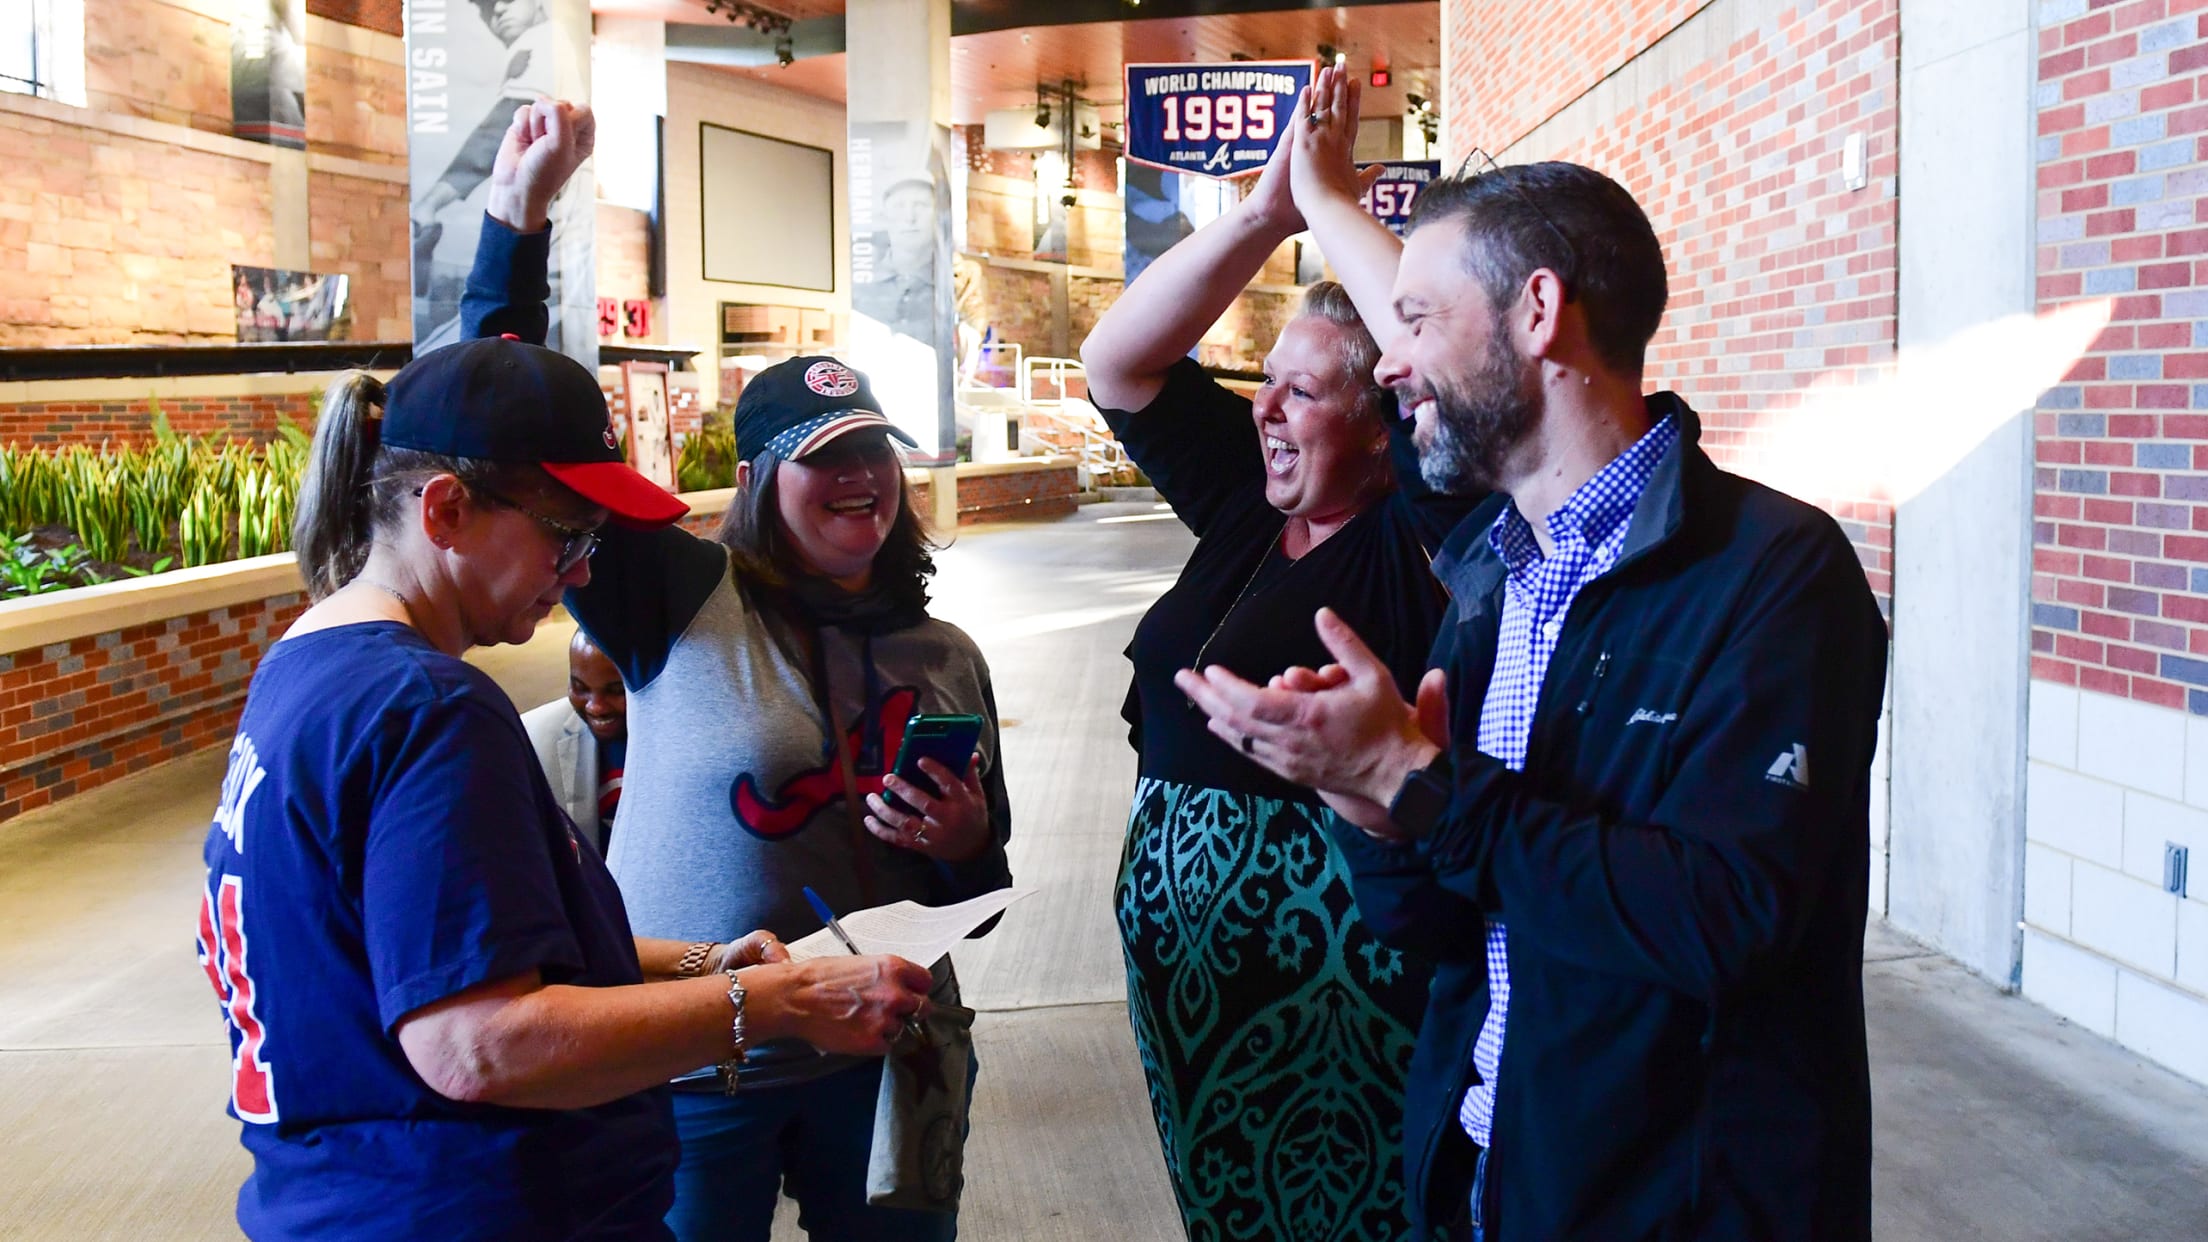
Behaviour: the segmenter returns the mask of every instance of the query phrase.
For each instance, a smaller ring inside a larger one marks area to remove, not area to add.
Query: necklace
[[[361,577],[357,580],[384,592],[399,603],[405,615],[405,624],[416,628],[410,603],[404,595],[395,588],[376,580]]]
[[[1285,522],[1262,554],[1235,598],[1206,637],[1190,667],[1201,676],[1205,656],[1227,622],[1251,594],[1276,550],[1283,550],[1287,527]],[[1292,573],[1312,555],[1318,545],[1311,544],[1302,556],[1292,559],[1276,578],[1276,582]],[[1365,513],[1361,510],[1328,537],[1337,535]],[[1191,710],[1195,710],[1194,701],[1183,697]]]
[[[1205,666],[1204,657],[1224,626],[1249,595],[1275,551],[1279,550],[1286,529],[1285,525],[1269,543],[1240,590],[1201,645],[1191,666],[1200,676]],[[1301,559],[1290,561],[1285,573],[1292,572]]]

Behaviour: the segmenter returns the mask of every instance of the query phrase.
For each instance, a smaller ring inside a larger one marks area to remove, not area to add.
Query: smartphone
[[[985,722],[981,716],[968,714],[915,714],[908,721],[891,771],[901,778],[938,796],[941,792],[919,766],[920,758],[932,759],[962,778],[976,750]],[[899,799],[885,791],[885,799],[902,811],[910,811]]]

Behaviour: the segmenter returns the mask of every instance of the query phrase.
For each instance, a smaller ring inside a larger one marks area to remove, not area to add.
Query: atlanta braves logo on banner
[[[1364,196],[1363,203],[1366,210],[1398,236],[1404,233],[1417,197],[1440,173],[1439,161],[1382,161],[1383,172]]]
[[[1313,82],[1313,61],[1243,61],[1220,64],[1128,64],[1125,69],[1126,159],[1172,171],[1224,179],[1261,170],[1289,122],[1299,92]]]

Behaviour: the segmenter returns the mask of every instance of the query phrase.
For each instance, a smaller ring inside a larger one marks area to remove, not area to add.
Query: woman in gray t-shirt
[[[889,440],[905,438],[884,418],[864,376],[829,357],[780,362],[748,383],[737,406],[738,494],[714,540],[671,528],[649,533],[607,529],[587,586],[567,593],[566,605],[627,681],[630,738],[619,831],[607,859],[638,935],[707,942],[759,927],[792,941],[821,926],[802,895],[809,886],[840,912],[901,900],[944,905],[1006,885],[1009,817],[989,670],[970,637],[926,613],[930,547]],[[780,1188],[798,1198],[813,1239],[954,1239],[957,1215],[870,1207],[865,1191],[882,1060],[817,1055],[809,1047],[760,1045],[745,1060],[733,1095],[710,1073],[674,1084],[682,1155],[669,1222],[679,1239],[766,1239]],[[466,333],[542,340],[546,325],[547,204],[588,147],[563,110],[558,126],[525,112],[508,135],[463,309]],[[938,788],[924,791],[888,773],[907,721],[915,713],[978,714],[985,722],[976,754],[964,773],[923,767]],[[957,1001],[947,957],[937,968],[936,1001]]]

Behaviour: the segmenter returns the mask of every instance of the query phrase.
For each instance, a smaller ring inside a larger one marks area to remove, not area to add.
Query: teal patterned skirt
[[[1129,978],[1130,1014],[1168,1167],[1188,1234],[1196,1242],[1233,1239],[1400,1240],[1408,1234],[1401,1153],[1403,1101],[1409,1062],[1426,999],[1430,971],[1372,937],[1356,914],[1346,869],[1316,818],[1323,812],[1302,804],[1144,778],[1138,785],[1114,901]]]

